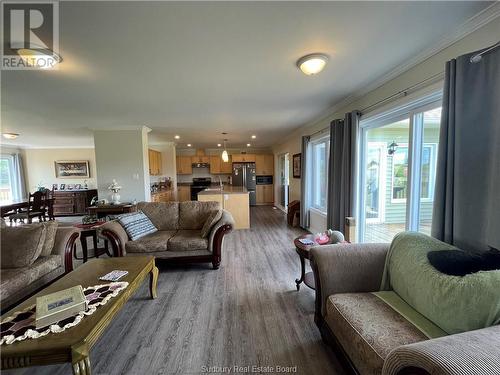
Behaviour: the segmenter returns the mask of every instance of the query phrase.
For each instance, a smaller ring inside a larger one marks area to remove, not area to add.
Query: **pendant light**
[[[229,157],[228,153],[226,149],[226,143],[227,139],[224,139],[224,149],[221,156],[223,161],[223,162],[227,162],[229,161]]]

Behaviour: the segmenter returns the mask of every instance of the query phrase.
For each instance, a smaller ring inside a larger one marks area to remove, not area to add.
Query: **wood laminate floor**
[[[215,272],[209,265],[197,265],[174,268],[159,264],[158,299],[150,301],[146,282],[122,309],[91,352],[93,374],[168,374],[237,373],[277,373],[277,366],[286,367],[298,374],[343,374],[341,367],[333,357],[331,350],[324,345],[313,321],[314,307],[314,292],[302,284],[301,290],[297,292],[294,281],[300,270],[298,255],[294,252],[293,239],[304,232],[298,229],[288,227],[283,213],[270,207],[251,208],[251,229],[234,231],[225,238],[221,268]],[[3,374],[72,374],[69,364],[30,368],[7,372]],[[242,367],[236,373],[234,366]],[[262,366],[255,370],[251,366]]]

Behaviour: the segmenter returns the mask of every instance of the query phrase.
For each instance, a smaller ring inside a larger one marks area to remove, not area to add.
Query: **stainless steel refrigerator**
[[[232,184],[235,186],[245,186],[249,193],[249,201],[251,206],[256,205],[256,176],[255,163],[233,163]]]

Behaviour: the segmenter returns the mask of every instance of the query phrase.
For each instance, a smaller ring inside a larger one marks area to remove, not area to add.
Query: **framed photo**
[[[75,184],[74,188],[76,189],[74,190],[81,190],[82,188],[81,184]]]
[[[67,190],[73,190],[74,188],[74,184],[67,184],[66,187]]]
[[[58,184],[53,184],[52,187],[53,192],[54,191],[58,190]]]
[[[62,183],[61,185],[60,183],[60,190],[65,190],[66,188],[66,184]]]
[[[299,153],[293,155],[292,168],[293,166],[293,178],[301,178],[301,153]]]
[[[89,161],[55,161],[55,174],[57,178],[90,178],[89,167]]]

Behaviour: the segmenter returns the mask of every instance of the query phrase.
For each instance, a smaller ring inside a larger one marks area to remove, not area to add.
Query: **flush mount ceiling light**
[[[247,143],[247,147],[250,147],[252,145],[249,143]]]
[[[222,146],[219,142],[217,145],[217,147],[221,147]]]
[[[50,69],[55,67],[55,66],[63,61],[62,57],[58,54],[48,49],[44,48],[22,48],[17,50],[18,54],[26,65],[32,67],[43,69]]]
[[[188,142],[187,147],[191,147],[193,145],[189,143]]]
[[[174,138],[178,140],[179,138],[180,140],[180,136],[179,135],[175,135]]]
[[[252,139],[256,139],[256,135],[252,135],[251,137]]]
[[[309,75],[313,75],[317,74],[323,70],[328,60],[328,56],[324,54],[316,53],[315,54],[311,54],[301,57],[297,62],[297,66],[304,74]]]
[[[19,135],[20,134],[14,133],[2,133],[2,136],[6,139],[16,139]]]

